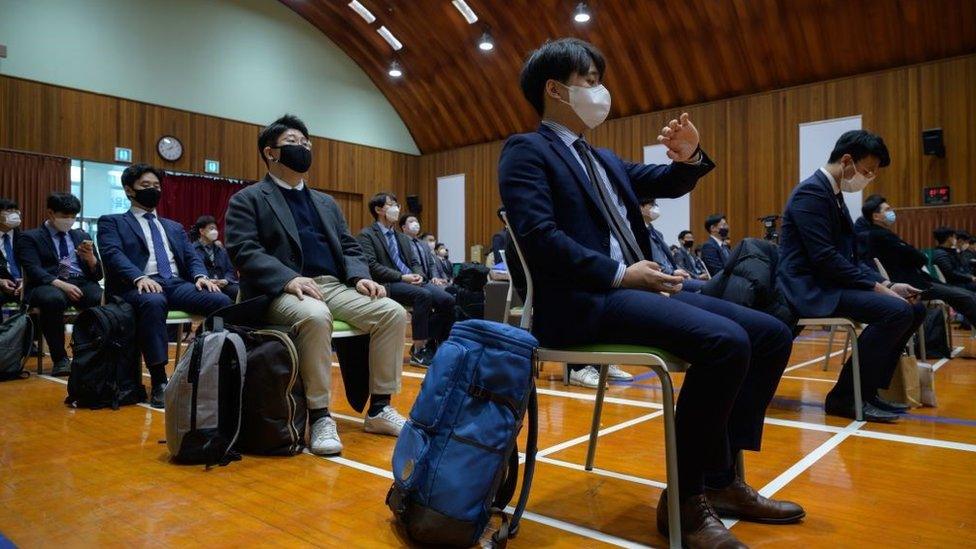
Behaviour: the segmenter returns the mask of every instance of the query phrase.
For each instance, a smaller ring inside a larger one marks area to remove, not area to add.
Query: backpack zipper
[[[293,453],[297,453],[303,443],[299,443],[297,430],[294,426],[294,417],[297,407],[297,403],[293,397],[292,392],[298,373],[297,363],[298,361],[297,352],[289,336],[281,332],[274,330],[256,330],[254,334],[266,335],[276,338],[283,342],[290,355],[292,364],[290,380],[286,388],[285,394],[288,404],[288,425],[289,433],[292,439],[292,444],[291,449]]]

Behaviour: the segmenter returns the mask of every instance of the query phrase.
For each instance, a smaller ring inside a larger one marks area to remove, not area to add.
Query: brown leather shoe
[[[772,524],[785,524],[798,522],[805,516],[805,512],[801,506],[793,502],[773,500],[762,496],[740,478],[736,478],[728,487],[721,489],[711,489],[706,487],[705,492],[706,497],[719,516],[753,522]]]
[[[681,538],[683,547],[690,549],[748,549],[724,525],[703,495],[688,497],[680,505],[681,526],[682,532]],[[667,537],[668,531],[667,490],[663,490],[657,508],[657,526],[660,533]]]

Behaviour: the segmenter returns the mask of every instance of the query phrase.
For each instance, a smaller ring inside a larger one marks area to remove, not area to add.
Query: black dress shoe
[[[847,402],[840,399],[832,399],[828,394],[824,408],[826,414],[841,417],[852,419],[856,419],[853,402]],[[862,408],[863,416],[863,420],[867,422],[888,423],[893,423],[898,421],[899,415],[880,409],[868,402],[864,402]]]
[[[868,401],[872,405],[884,411],[900,414],[905,413],[912,407],[905,403],[889,401],[876,394],[873,398]]]
[[[70,375],[71,367],[71,358],[65,357],[57,361],[56,361],[52,369],[51,375],[57,377],[66,377]]]
[[[434,350],[428,345],[418,350],[411,350],[410,357],[410,364],[422,368],[428,368],[433,359]]]
[[[164,396],[164,392],[167,384],[165,382],[152,386],[150,401],[149,403],[152,408],[163,409],[165,408]]]

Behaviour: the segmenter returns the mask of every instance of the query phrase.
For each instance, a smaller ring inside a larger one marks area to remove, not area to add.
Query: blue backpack
[[[501,323],[478,320],[469,320],[455,324],[447,341],[441,346],[429,368],[408,420],[397,441],[392,460],[394,483],[387,496],[387,503],[412,540],[428,544],[470,546],[479,541],[493,513],[501,514],[502,524],[491,540],[500,547],[515,535],[528,498],[537,450],[537,407],[532,356],[538,343],[529,332]],[[514,496],[519,464],[517,438],[527,411],[529,418],[525,471],[519,500],[510,520],[503,510]]]

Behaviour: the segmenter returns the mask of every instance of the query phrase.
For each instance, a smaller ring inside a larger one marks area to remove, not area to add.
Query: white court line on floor
[[[596,433],[598,437],[606,435],[650,420],[663,415],[663,411],[658,411],[619,423],[609,427],[601,429]],[[567,448],[589,441],[589,433],[538,451],[537,455],[544,456],[561,451]]]
[[[973,444],[925,438],[903,435],[864,430],[860,430],[854,433],[855,436],[893,442],[902,442],[917,445],[928,446],[961,451],[976,452],[976,444]]]
[[[781,378],[786,379],[804,381],[824,382],[829,383],[836,383],[836,380],[832,379],[826,379],[806,377],[796,376],[792,376],[785,375]]]
[[[662,489],[666,488],[666,484],[662,482],[594,467],[590,472],[598,475],[650,486]],[[537,462],[544,463],[585,472],[585,466],[552,458],[545,456],[537,456]]]
[[[785,369],[784,372],[788,372],[811,365],[812,364],[825,360],[823,354],[822,356],[802,362],[796,365],[790,366]],[[831,358],[844,352],[844,350],[842,349],[837,351],[830,353]]]
[[[810,430],[823,432],[836,433],[840,432],[843,428],[828,425],[811,423],[801,421],[767,417],[763,420],[765,424],[799,429],[804,430]]]
[[[942,358],[932,365],[933,372],[935,372],[947,363],[951,359],[947,358]],[[964,347],[955,347],[949,355],[953,358],[959,355],[962,351]]]

